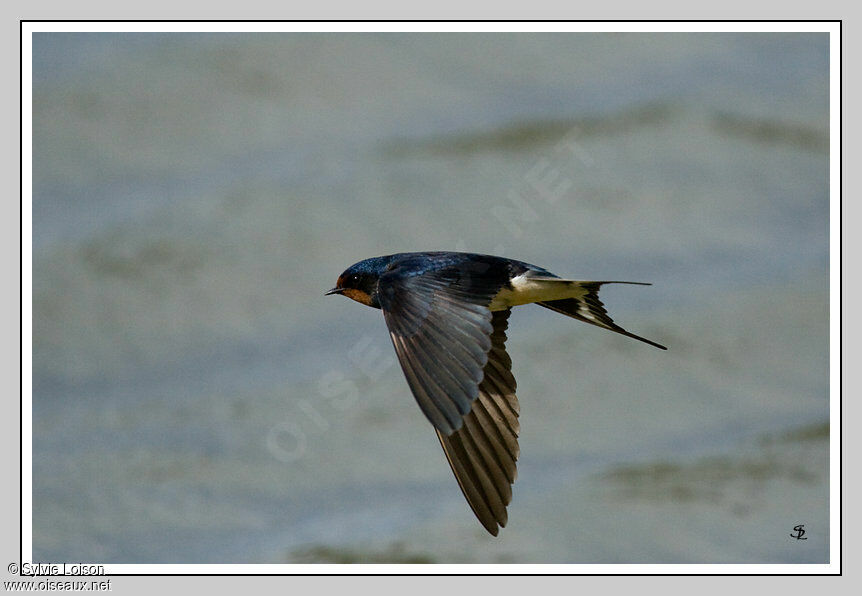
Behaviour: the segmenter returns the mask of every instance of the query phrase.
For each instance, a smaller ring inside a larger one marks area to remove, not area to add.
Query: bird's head
[[[341,294],[363,304],[376,308],[380,308],[377,291],[379,278],[389,261],[389,257],[378,257],[358,262],[347,269],[339,276],[335,287],[328,291],[325,295],[336,294]]]

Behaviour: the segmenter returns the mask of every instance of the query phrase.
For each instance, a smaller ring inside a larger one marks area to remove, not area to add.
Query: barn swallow
[[[343,272],[326,295],[340,294],[371,307],[381,309],[401,367],[418,405],[433,426],[463,494],[482,526],[495,537],[506,522],[518,458],[519,408],[510,358],[504,346],[511,307],[532,303],[665,350],[664,346],[629,332],[612,322],[597,294],[602,285],[613,283],[648,285],[639,282],[566,280],[529,263],[494,256],[452,252],[415,252],[376,257],[360,261]]]

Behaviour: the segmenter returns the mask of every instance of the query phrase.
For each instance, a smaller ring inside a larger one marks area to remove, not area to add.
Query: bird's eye
[[[358,283],[359,279],[359,276],[355,274],[351,276],[350,280],[354,283]]]

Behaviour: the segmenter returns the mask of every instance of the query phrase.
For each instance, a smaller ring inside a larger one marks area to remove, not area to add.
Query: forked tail
[[[608,281],[569,281],[570,284],[575,285],[583,290],[582,295],[576,297],[540,302],[535,303],[541,306],[584,322],[604,328],[638,340],[663,350],[668,350],[665,346],[627,331],[615,323],[608,314],[598,296],[598,291],[603,284],[616,283],[639,285],[652,285],[642,282]]]

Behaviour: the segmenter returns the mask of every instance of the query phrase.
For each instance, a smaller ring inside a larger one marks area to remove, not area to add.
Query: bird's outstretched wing
[[[382,274],[378,284],[378,296],[396,353],[412,392],[424,414],[437,430],[447,436],[462,427],[464,416],[468,414],[480,392],[479,387],[492,345],[492,314],[487,306],[507,277],[494,270],[498,263],[479,264],[471,269],[460,266],[434,268],[417,274],[409,261]]]
[[[438,430],[437,435],[464,495],[481,524],[495,537],[507,521],[506,506],[510,503],[512,495],[511,486],[517,476],[516,464],[519,453],[518,437],[519,429],[518,415],[519,407],[516,395],[516,383],[511,371],[511,360],[505,349],[506,331],[510,309],[493,313],[491,340],[492,344],[479,388],[479,394],[469,414],[464,417],[464,426],[447,436]]]
[[[395,350],[409,385],[420,407],[434,427],[455,476],[468,502],[482,525],[495,536],[507,520],[506,507],[511,500],[511,486],[515,479],[518,454],[518,404],[515,394],[516,383],[511,371],[511,360],[505,350],[506,330],[510,309],[492,313],[487,306],[508,278],[507,264],[500,259],[430,269],[416,275],[413,266],[395,267],[381,276],[378,287],[379,299]]]

